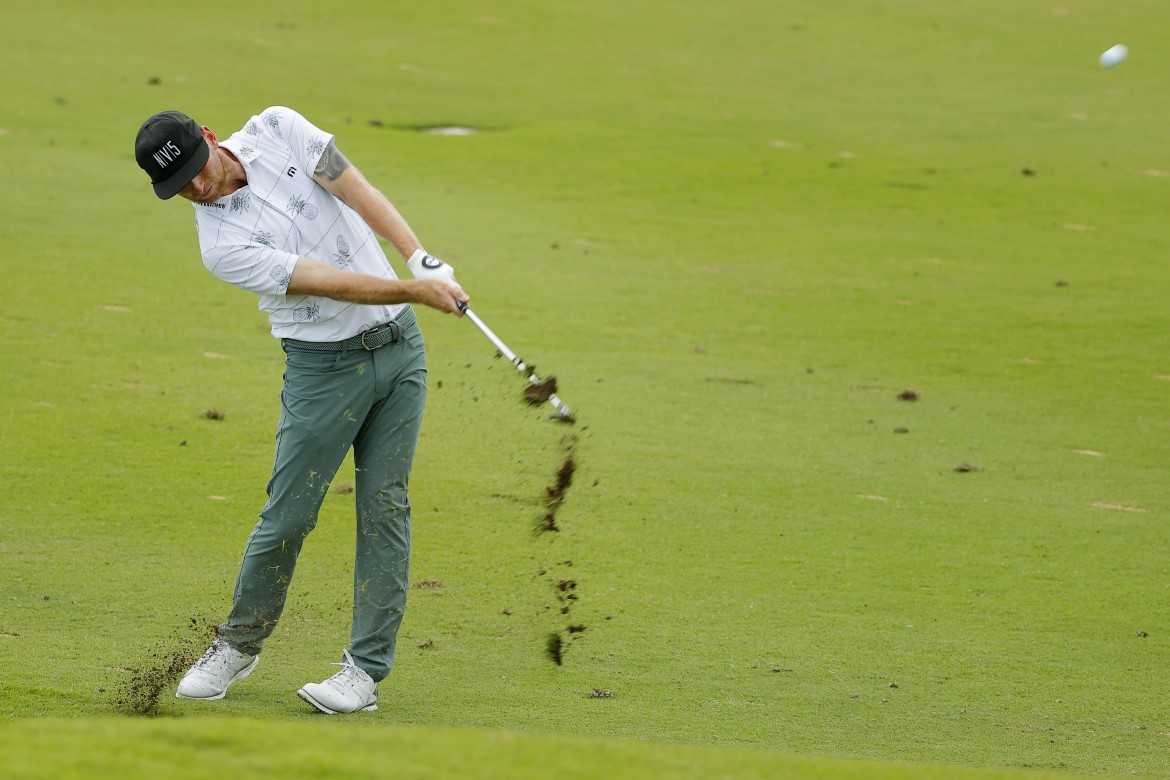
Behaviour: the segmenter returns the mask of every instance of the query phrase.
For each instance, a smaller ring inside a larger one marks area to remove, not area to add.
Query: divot
[[[436,126],[434,127],[420,128],[421,132],[429,134],[447,136],[468,136],[476,134],[478,131],[474,128],[462,126]]]

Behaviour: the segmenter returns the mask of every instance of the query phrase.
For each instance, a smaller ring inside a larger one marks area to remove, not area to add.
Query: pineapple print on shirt
[[[342,235],[338,235],[336,239],[337,252],[332,255],[340,267],[347,268],[352,262],[350,246],[346,237]]]

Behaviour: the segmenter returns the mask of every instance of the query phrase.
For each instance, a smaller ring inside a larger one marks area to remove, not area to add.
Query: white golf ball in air
[[[1128,54],[1128,48],[1123,44],[1118,44],[1111,47],[1102,53],[1099,58],[1099,63],[1102,67],[1111,68],[1117,66],[1127,58]]]

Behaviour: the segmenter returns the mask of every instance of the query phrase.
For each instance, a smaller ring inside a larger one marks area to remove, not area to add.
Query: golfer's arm
[[[460,301],[467,302],[467,298],[458,286],[441,280],[405,280],[381,278],[357,272],[344,271],[308,257],[298,257],[286,291],[286,295],[299,296],[307,295],[360,304],[388,304],[415,303],[428,306],[443,312],[462,315]]]
[[[335,300],[363,304],[394,304],[419,302],[419,286],[415,280],[384,279],[365,274],[341,270],[304,256],[298,258],[287,288],[287,295],[296,296],[306,295],[324,297]]]
[[[359,214],[371,229],[391,243],[404,259],[410,257],[421,245],[411,228],[394,206],[380,191],[368,182],[358,169],[352,166],[345,156],[330,142],[314,170],[313,177],[319,184]]]

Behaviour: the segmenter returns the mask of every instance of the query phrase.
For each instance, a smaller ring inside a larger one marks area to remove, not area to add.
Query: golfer
[[[230,612],[209,649],[178,683],[178,698],[221,700],[231,684],[251,674],[282,612],[302,543],[312,529],[331,481],[351,446],[354,451],[357,521],[353,616],[349,646],[342,654],[339,672],[321,683],[307,683],[297,694],[322,712],[332,714],[376,710],[377,684],[390,673],[406,599],[410,545],[408,483],[426,396],[425,351],[412,302],[457,315],[467,300],[449,265],[427,254],[399,212],[336,148],[333,137],[287,107],[271,107],[250,118],[242,129],[223,141],[182,113],[167,110],[144,121],[135,140],[136,159],[162,200],[178,195],[193,202],[202,262],[219,279],[256,294],[287,357],[269,495],[247,542]],[[383,237],[401,254],[415,279],[398,280],[374,233]]]

